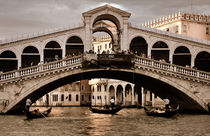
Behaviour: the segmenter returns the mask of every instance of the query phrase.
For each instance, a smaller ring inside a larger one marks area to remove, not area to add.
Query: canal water
[[[25,121],[26,116],[22,115],[0,115],[0,136],[210,136],[210,115],[201,115],[179,114],[175,117],[171,118],[153,117],[146,115],[143,109],[126,108],[122,110],[115,115],[107,115],[101,114],[91,113],[87,107],[53,107],[52,111],[49,117],[45,118],[31,120],[29,121]],[[44,108],[39,109],[44,111]]]

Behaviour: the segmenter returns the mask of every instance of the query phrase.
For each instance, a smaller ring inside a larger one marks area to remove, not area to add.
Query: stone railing
[[[154,60],[148,58],[144,58],[137,56],[135,56],[135,64],[138,68],[138,64],[140,66],[152,68],[158,70],[170,72],[172,72],[178,75],[179,74],[186,77],[187,78],[191,77],[196,80],[201,81],[199,80],[204,80],[209,83],[210,83],[210,73],[208,72],[201,71],[194,69],[180,66],[168,63],[166,63]],[[73,68],[76,65],[82,65],[82,56],[75,56],[77,57],[68,58],[61,60],[48,63],[35,66],[18,70],[0,74],[0,81],[3,81],[16,78],[34,74],[52,70],[65,67]]]
[[[82,60],[81,56],[75,56],[77,57],[68,58],[61,60],[48,63],[35,66],[21,69],[14,71],[8,72],[1,74],[0,75],[0,81],[3,81],[16,78],[24,76],[33,74],[47,71],[60,68],[65,67],[69,67],[73,66],[72,67],[77,64],[81,64]]]
[[[191,68],[180,66],[168,63],[166,63],[150,59],[146,58],[144,58],[136,56],[135,59],[135,64],[139,64],[147,67],[152,67],[152,68],[166,71],[175,73],[176,74],[181,74],[187,78],[192,77],[192,78],[196,78],[196,80],[204,80],[208,82],[209,84],[210,82],[210,73],[208,72],[201,71]]]

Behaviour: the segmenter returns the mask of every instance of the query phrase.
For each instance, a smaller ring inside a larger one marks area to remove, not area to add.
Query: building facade
[[[90,100],[91,96],[90,87],[88,83],[88,80],[82,80],[80,81],[74,82],[63,86],[58,88],[47,94],[38,100],[36,101],[36,105],[39,106],[79,106],[88,105],[90,104]]]
[[[210,16],[200,14],[186,13],[180,12],[164,17],[163,17],[147,23],[145,25],[149,27],[154,28],[161,30],[170,32],[187,36],[200,39],[202,40],[206,40],[210,41]]]

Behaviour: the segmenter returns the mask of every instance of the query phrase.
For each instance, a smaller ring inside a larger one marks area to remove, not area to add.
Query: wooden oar
[[[44,114],[40,112],[41,115],[46,119],[47,119],[45,115]]]

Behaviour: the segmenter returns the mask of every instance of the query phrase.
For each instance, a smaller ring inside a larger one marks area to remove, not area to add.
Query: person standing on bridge
[[[31,104],[32,106],[32,102],[29,97],[26,101],[25,110],[28,111],[29,111]]]

